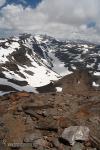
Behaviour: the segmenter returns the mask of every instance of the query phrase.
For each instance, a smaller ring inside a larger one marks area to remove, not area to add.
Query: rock
[[[32,147],[39,150],[46,150],[46,149],[48,146],[48,142],[45,140],[41,138],[42,139],[40,139],[33,141],[33,145],[32,143],[33,146]]]
[[[24,139],[24,143],[31,143],[35,140],[40,139],[42,136],[40,132],[34,132],[34,133],[27,135]]]
[[[58,148],[59,146],[60,148],[60,143],[58,139],[57,138],[52,141],[54,147]]]
[[[17,108],[18,113],[19,112],[22,112],[23,111],[22,106],[19,105]]]
[[[40,106],[33,103],[28,103],[30,104],[26,104],[22,106],[23,110],[30,110],[30,109],[35,111],[38,110],[46,109],[50,108],[54,108],[55,107],[51,104],[45,105],[40,105]]]
[[[44,117],[47,117],[48,115],[47,111],[45,109],[43,110],[39,110],[38,109],[37,114],[42,116]]]
[[[63,132],[61,137],[65,140],[69,142],[71,144],[69,145],[74,145],[76,140],[83,141],[88,141],[89,137],[89,133],[90,131],[88,127],[84,126],[69,126],[71,127],[65,128],[65,130]]]
[[[38,125],[36,127],[37,129],[44,130],[52,131],[57,132],[58,131],[58,127],[57,123],[53,118],[49,117],[48,117],[46,121],[46,119],[44,120],[39,121]]]
[[[30,117],[35,117],[37,120],[39,117],[35,111],[34,113],[34,111],[30,109],[28,110],[23,111],[28,115],[32,116]]]
[[[28,116],[25,121],[25,125],[26,124],[32,125],[33,123],[33,121],[30,116]]]

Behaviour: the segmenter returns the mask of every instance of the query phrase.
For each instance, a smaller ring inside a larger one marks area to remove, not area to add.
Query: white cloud
[[[100,5],[100,0],[58,0],[43,0],[38,6],[38,7],[34,9],[29,7],[25,8],[24,9],[22,5],[8,5],[3,8],[0,12],[1,13],[0,22],[0,28],[3,29],[11,30],[12,33],[19,32],[44,33],[46,33],[50,35],[59,37],[64,38],[79,38],[84,39],[95,40],[95,41],[100,39],[100,21],[99,17],[100,11],[99,7]],[[96,22],[96,26],[93,28],[88,28],[86,23],[90,22],[91,23],[92,21]]]
[[[6,0],[0,0],[0,7],[4,5],[6,2]]]

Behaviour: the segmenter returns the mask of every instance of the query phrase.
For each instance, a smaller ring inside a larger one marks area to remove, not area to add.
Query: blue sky
[[[87,22],[87,27],[90,28],[95,28],[96,27],[96,23],[93,19],[92,21]]]
[[[60,38],[68,39],[80,39],[100,41],[100,0],[0,0],[0,36],[3,36],[2,37],[15,35],[20,33],[24,33],[41,34],[46,34]]]
[[[14,4],[12,3],[17,4],[21,4],[25,6],[27,6],[36,7],[39,3],[40,2],[42,1],[40,0],[7,0],[8,5],[9,4]]]

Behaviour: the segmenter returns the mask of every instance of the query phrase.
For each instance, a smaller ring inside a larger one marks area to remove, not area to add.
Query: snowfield
[[[50,82],[59,80],[62,77],[66,75],[72,74],[75,70],[80,69],[88,69],[93,76],[95,76],[99,77],[100,75],[100,46],[89,43],[82,42],[82,41],[78,43],[77,42],[67,41],[61,41],[51,37],[44,35],[37,35],[33,36],[28,34],[23,34],[18,37],[14,37],[7,39],[0,40],[0,95],[2,95],[9,92],[18,90],[19,91],[37,92],[35,87],[40,87],[49,84]],[[93,86],[95,87],[99,87],[100,82],[96,81],[97,82],[93,81]],[[59,92],[63,91],[62,90],[59,86],[55,89]],[[14,88],[13,89],[12,91],[10,87]]]

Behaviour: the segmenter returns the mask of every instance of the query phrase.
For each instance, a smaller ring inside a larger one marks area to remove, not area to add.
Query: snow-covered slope
[[[77,42],[67,41],[60,41],[51,37],[42,35],[37,35],[33,36],[28,34],[24,34],[17,37],[12,37],[8,39],[1,39],[0,42],[0,94],[4,93],[2,92],[14,91],[18,90],[19,91],[23,91],[23,90],[31,92],[35,91],[36,93],[36,87],[44,86],[44,85],[48,84],[52,81],[57,80],[62,76],[70,74],[75,70],[78,69],[88,69],[91,74],[92,74],[94,79],[93,82],[93,86],[95,86],[99,87],[100,81],[99,82],[100,72],[100,46],[86,42],[81,41]]]

